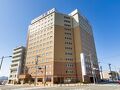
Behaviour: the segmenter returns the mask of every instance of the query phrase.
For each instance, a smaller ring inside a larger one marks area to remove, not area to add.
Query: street
[[[35,86],[26,86],[14,85],[10,85],[0,86],[0,90],[120,90],[120,85],[114,84],[102,84],[104,85],[99,84],[97,85],[86,85],[72,86],[57,86],[45,87],[41,86],[43,87],[38,86],[34,87]]]

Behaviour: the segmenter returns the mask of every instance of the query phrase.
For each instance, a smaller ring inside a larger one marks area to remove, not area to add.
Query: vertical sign
[[[85,58],[84,53],[81,53],[80,55],[81,59],[81,63],[82,73],[83,76],[86,75],[86,69]]]

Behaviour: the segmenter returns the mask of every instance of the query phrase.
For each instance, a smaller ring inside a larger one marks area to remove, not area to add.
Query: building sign
[[[81,60],[81,65],[82,71],[82,75],[86,75],[86,66],[85,61],[85,57],[84,53],[82,53],[80,54]]]
[[[31,21],[31,25],[32,24],[44,17],[51,13],[55,11],[55,8],[52,9],[43,14]]]

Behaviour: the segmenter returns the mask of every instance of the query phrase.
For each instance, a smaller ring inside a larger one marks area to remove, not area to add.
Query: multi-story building
[[[28,72],[32,77],[35,81],[36,76],[38,80],[38,82],[46,81],[45,82],[57,83],[78,82],[93,82],[93,78],[99,79],[99,74],[97,57],[96,52],[93,35],[92,28],[87,19],[78,12],[78,10],[75,10],[71,13],[69,15],[60,13],[58,12],[54,9],[53,9],[49,11],[31,21],[31,23],[29,26],[28,34],[27,43],[26,67],[28,68]],[[36,65],[39,66],[40,69],[36,70]],[[38,61],[37,65],[36,61]]]
[[[105,80],[114,81],[119,79],[119,73],[115,71],[110,71],[112,72],[108,71],[103,71],[101,76],[103,80]]]
[[[18,46],[20,47],[15,47],[17,48],[13,49],[12,62],[10,68],[10,72],[9,79],[8,79],[10,84],[14,84],[18,82],[18,78],[21,73],[23,73],[24,68],[22,67],[24,67],[25,59],[25,47],[21,46]]]

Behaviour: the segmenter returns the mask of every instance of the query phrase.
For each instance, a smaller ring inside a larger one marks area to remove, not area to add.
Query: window
[[[70,17],[66,16],[63,17],[66,19],[70,19]]]
[[[65,49],[72,50],[72,47],[65,47]]]
[[[64,22],[69,23],[71,22],[67,20],[63,20],[65,21]]]
[[[72,38],[66,37],[65,38],[65,39],[72,40]]]
[[[42,62],[44,62],[44,59],[42,59]]]
[[[71,42],[65,42],[65,44],[73,45],[72,44]]]
[[[41,55],[44,56],[44,53]]]
[[[72,26],[68,24],[64,24],[64,26],[70,27]]]
[[[73,74],[75,72],[72,70],[66,70],[66,73],[69,74]]]
[[[65,52],[65,55],[72,55],[72,53],[70,52]]]
[[[47,51],[46,56],[48,56],[48,52]]]
[[[71,35],[71,33],[67,33],[65,32],[66,35]]]
[[[66,67],[73,67],[73,64],[72,63],[68,63],[67,65],[66,63]]]
[[[46,62],[48,62],[48,59],[46,59]]]

